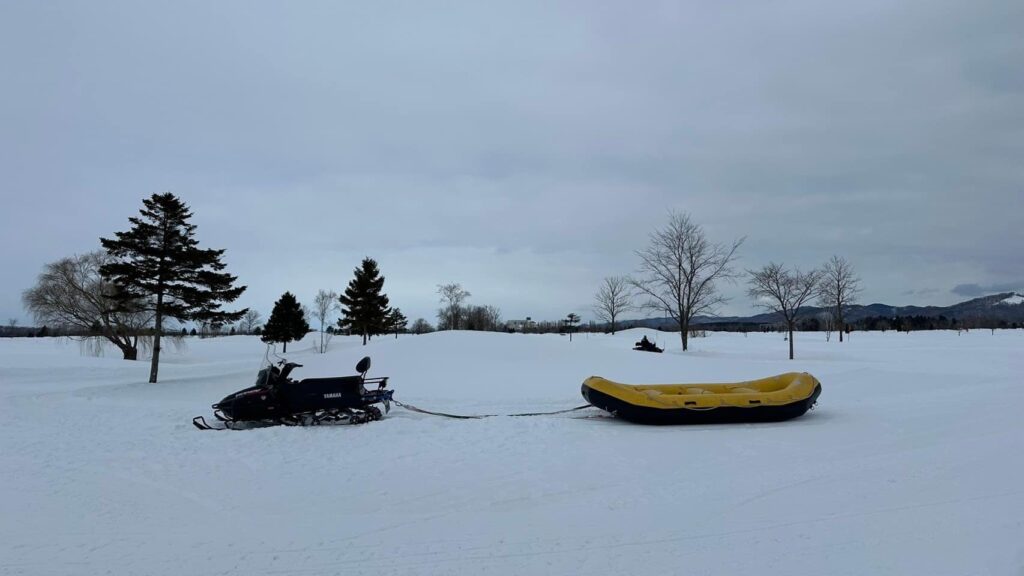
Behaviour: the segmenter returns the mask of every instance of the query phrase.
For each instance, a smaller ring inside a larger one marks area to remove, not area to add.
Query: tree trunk
[[[287,352],[287,341],[286,341],[284,342],[283,343],[283,347],[282,354],[286,354]]]
[[[365,333],[361,336],[363,336],[363,345],[365,346],[367,343],[367,336]]]
[[[688,350],[688,320],[685,319],[680,321],[682,349],[684,352]]]
[[[121,349],[123,356],[123,360],[129,360],[133,361],[137,360],[138,353],[137,348],[125,346],[122,346]]]
[[[158,293],[156,306],[154,340],[149,383],[156,383],[158,378],[158,373],[159,359],[161,347],[162,325],[162,293]]]
[[[840,340],[841,344],[844,341],[843,332],[844,323],[843,320],[841,308],[840,308],[837,315],[838,316],[839,332]]]
[[[137,346],[133,344],[131,338],[127,337],[123,339],[113,334],[107,334],[102,337],[115,345],[122,353],[124,360],[129,360],[133,361],[137,360]]]
[[[788,333],[789,337],[789,358],[790,360],[794,359],[794,333],[792,325],[790,325]]]

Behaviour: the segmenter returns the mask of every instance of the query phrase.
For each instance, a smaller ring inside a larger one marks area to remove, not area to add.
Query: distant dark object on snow
[[[642,351],[659,353],[663,352],[663,349],[659,348],[644,335],[641,341],[636,342],[633,349],[638,351]]]

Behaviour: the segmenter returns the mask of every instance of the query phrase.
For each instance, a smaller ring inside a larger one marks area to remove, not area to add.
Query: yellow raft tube
[[[812,408],[821,392],[821,383],[809,373],[792,372],[757,380],[733,383],[707,384],[631,385],[618,383],[596,376],[589,377],[582,385],[582,394],[589,403],[629,421],[647,424],[667,424],[780,421],[800,416]]]

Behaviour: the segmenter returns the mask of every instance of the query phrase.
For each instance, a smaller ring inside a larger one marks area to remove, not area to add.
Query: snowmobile
[[[644,336],[642,340],[635,343],[633,350],[640,351],[652,352],[657,353],[662,353],[663,349],[658,347]]]
[[[212,406],[215,416],[223,425],[217,426],[209,425],[202,416],[194,417],[193,424],[201,430],[242,429],[275,425],[359,424],[380,419],[384,416],[376,404],[383,404],[385,413],[389,411],[393,390],[386,390],[388,378],[365,378],[371,364],[371,357],[365,357],[356,364],[356,376],[305,379],[297,381],[289,379],[291,372],[302,365],[282,360],[276,365],[269,365],[259,371],[255,385],[231,394]],[[377,387],[368,391],[367,385]]]

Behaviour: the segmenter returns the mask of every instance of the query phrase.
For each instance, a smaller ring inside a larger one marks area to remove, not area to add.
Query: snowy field
[[[788,361],[782,335],[715,334],[692,341],[693,351],[682,355],[676,337],[634,329],[616,336],[554,336],[452,333],[377,339],[364,348],[354,339],[335,339],[328,355],[313,354],[311,338],[292,346],[288,359],[305,364],[296,377],[345,375],[365,352],[374,358],[370,376],[390,376],[396,399],[429,409],[465,413],[557,410],[581,404],[580,383],[591,374],[629,383],[736,381],[796,370],[812,372],[824,385],[818,408],[798,420],[774,424],[647,428],[601,417],[595,408],[559,416],[454,421],[394,408],[383,421],[362,426],[201,432],[191,427],[191,416],[210,414],[209,404],[253,382],[265,349],[255,336],[188,341],[184,350],[167,349],[159,384],[147,385],[148,363],[82,356],[77,344],[53,339],[0,340],[0,573],[5,575],[524,574],[1024,575],[1024,331],[855,334],[848,344],[826,343],[822,334],[798,334],[795,361]],[[628,350],[645,332],[670,349],[662,356]]]

